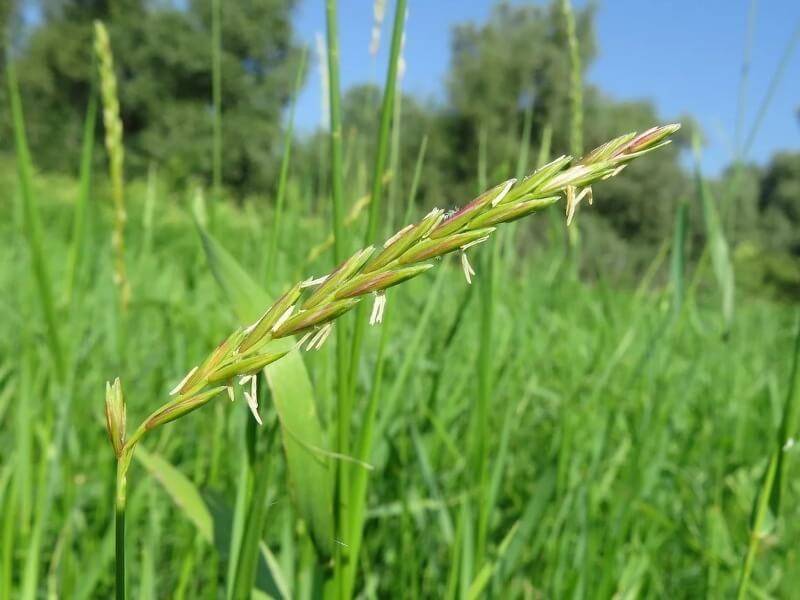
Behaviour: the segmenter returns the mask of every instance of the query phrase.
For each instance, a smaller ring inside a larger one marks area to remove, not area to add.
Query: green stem
[[[343,186],[342,136],[337,13],[337,0],[327,0],[326,7],[330,126],[330,140],[332,223],[334,240],[333,255],[335,264],[339,264],[344,256],[344,232],[342,208]],[[337,334],[337,452],[347,455],[349,446],[349,415],[350,411],[348,398],[347,333],[346,328],[340,323]],[[341,541],[345,541],[346,533],[348,497],[348,471],[345,464],[340,462],[337,466],[338,482],[336,488],[335,523],[337,535]],[[341,570],[348,559],[344,544],[336,544],[335,583],[332,589],[338,589],[342,585]]]
[[[492,392],[492,372],[494,291],[493,287],[496,247],[485,248],[485,255],[482,261],[481,275],[477,284],[480,292],[481,308],[479,333],[478,380],[478,395],[475,416],[475,426],[473,476],[475,481],[479,481],[479,494],[483,500],[486,489],[487,479],[487,460],[489,428],[488,420],[489,416],[488,409]],[[488,523],[488,507],[484,501],[480,505],[475,547],[475,565],[481,565],[483,559]],[[487,154],[488,136],[486,128],[482,126],[479,136],[478,187],[483,190],[487,184]]]
[[[91,90],[84,124],[79,183],[79,190],[74,212],[72,242],[68,258],[66,284],[64,297],[67,306],[71,306],[73,293],[84,247],[86,211],[90,192],[92,164],[97,107],[97,97],[93,85]]]
[[[221,104],[222,100],[221,93],[221,4],[220,0],[212,0],[212,14],[211,18],[212,30],[212,91],[213,113],[213,139],[212,174],[213,192],[211,204],[209,208],[210,223],[213,229],[216,206],[220,202],[222,178],[222,125]]]
[[[277,243],[281,228],[282,216],[292,148],[295,112],[297,99],[302,87],[307,49],[303,48],[297,70],[293,97],[291,104],[284,140],[284,145],[279,177],[272,231],[269,240],[269,246],[266,259],[265,280],[274,276],[273,267],[277,247]]]
[[[126,596],[125,573],[125,516],[126,502],[127,470],[130,460],[128,453],[124,452],[122,456],[118,458],[117,467],[115,501],[115,573],[115,596],[117,600],[124,600]]]
[[[391,46],[391,51],[381,111],[377,150],[373,171],[372,184],[372,191],[367,228],[364,245],[372,244],[376,237],[379,211],[383,192],[383,176],[388,154],[397,80],[397,72],[405,22],[406,0],[398,0],[396,5]],[[358,307],[350,359],[350,392],[352,395],[357,379],[358,366],[365,326],[367,305]],[[397,177],[396,173],[392,176]]]
[[[737,600],[744,600],[747,596],[747,592],[755,559],[762,535],[763,525],[769,510],[770,491],[774,482],[777,469],[778,457],[782,449],[778,448],[770,458],[758,496],[751,528],[747,552],[740,576],[737,593]]]

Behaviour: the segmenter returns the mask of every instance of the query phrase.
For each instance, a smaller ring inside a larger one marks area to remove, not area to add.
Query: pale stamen
[[[294,305],[292,305],[286,309],[286,310],[279,318],[275,323],[272,328],[272,332],[274,332],[281,326],[285,323],[292,314],[294,310]]]
[[[174,395],[180,391],[186,383],[197,370],[199,366],[195,366],[193,369],[188,372],[185,376],[169,393],[170,396]]]
[[[386,303],[386,294],[382,291],[376,293],[371,314],[369,321],[370,326],[382,322],[384,312]]]
[[[497,206],[503,199],[507,195],[511,188],[517,181],[515,178],[507,181],[503,189],[497,197],[492,200],[491,205],[493,207]]]
[[[303,347],[303,345],[316,333],[312,330],[304,334],[297,343],[295,347],[295,348],[299,349]]]
[[[476,274],[474,270],[469,262],[466,252],[462,250],[461,255],[461,263],[465,278],[468,284],[472,284],[472,277]]]
[[[461,247],[462,252],[463,251],[482,243],[489,239],[490,235],[489,237],[488,235],[468,243],[462,246]]]
[[[416,225],[410,224],[405,227],[397,232],[387,240],[384,244],[384,248],[388,247],[394,243],[403,235],[412,229]]]
[[[248,375],[240,378],[239,383],[243,386],[250,382],[250,391],[245,391],[244,393],[245,399],[252,414],[258,424],[264,425],[258,412],[257,393],[257,375],[253,374],[254,375]]]
[[[333,327],[333,323],[328,323],[318,330],[306,347],[306,351],[315,350],[319,350],[327,339],[331,332]]]
[[[300,284],[300,288],[303,289],[316,286],[322,283],[327,280],[328,276],[329,275],[325,275],[315,279],[312,275],[312,277],[304,281]]]

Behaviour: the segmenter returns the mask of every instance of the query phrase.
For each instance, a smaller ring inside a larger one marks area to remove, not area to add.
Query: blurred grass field
[[[333,254],[346,257],[467,190],[483,190],[515,171],[520,177],[549,160],[551,127],[536,132],[538,156],[532,154],[533,108],[524,109],[497,145],[520,150],[499,160],[485,123],[473,132],[475,162],[451,188],[426,187],[428,141],[443,131],[404,129],[401,107],[414,104],[395,90],[405,15],[404,1],[396,3],[386,86],[379,111],[366,102],[360,122],[342,134],[336,57],[329,62],[331,131],[314,133],[292,158],[293,106],[284,133],[275,191],[243,193],[223,184],[219,12],[212,12],[213,100],[212,179],[176,179],[154,161],[125,180],[124,253],[111,248],[112,233],[122,222],[111,201],[119,181],[105,175],[107,156],[92,128],[108,118],[115,91],[88,107],[82,147],[73,148],[75,175],[37,168],[37,157],[28,155],[14,73],[7,71],[16,154],[0,154],[0,508],[0,598],[108,598],[126,587],[131,598],[746,598],[794,598],[800,585],[798,447],[800,317],[792,290],[793,272],[770,278],[763,273],[797,263],[785,252],[773,266],[768,252],[748,238],[737,240],[736,187],[750,176],[740,160],[713,186],[703,176],[699,134],[690,130],[696,151],[694,186],[679,167],[676,147],[629,165],[614,182],[594,185],[594,207],[582,205],[570,230],[560,203],[502,230],[473,253],[477,281],[467,286],[459,259],[445,256],[432,271],[389,291],[386,318],[378,327],[367,327],[364,310],[337,320],[337,335],[318,351],[301,353],[312,387],[305,390],[302,368],[287,376],[267,368],[259,378],[262,428],[252,419],[240,391],[232,404],[222,395],[184,418],[148,432],[136,450],[128,477],[125,548],[128,575],[115,578],[115,495],[119,482],[102,407],[105,384],[119,376],[127,403],[128,435],[168,398],[169,390],[237,327],[245,325],[293,283],[330,271]],[[687,195],[651,207],[658,232],[653,244],[626,240],[602,211],[605,190],[656,188],[678,172]],[[581,58],[570,2],[559,2],[549,14],[567,23],[569,131],[556,132],[578,157],[584,151]],[[118,257],[123,256],[131,302],[120,302]],[[328,31],[328,56],[337,57],[337,33]],[[105,65],[104,94],[114,73],[107,48]],[[400,154],[414,147],[413,177]],[[123,138],[108,145],[121,164]],[[304,53],[296,73],[295,95],[302,86]],[[337,2],[327,2],[328,16],[335,24]],[[632,120],[651,118],[646,106]],[[774,280],[790,282],[776,293]]]

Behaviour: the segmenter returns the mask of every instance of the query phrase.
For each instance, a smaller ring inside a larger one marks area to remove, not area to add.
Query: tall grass
[[[222,132],[222,0],[211,0],[211,39],[212,73],[213,138],[212,147],[212,187],[213,193],[210,213],[212,226],[213,227],[217,204],[222,200],[222,155],[223,149]]]
[[[51,278],[45,255],[46,251],[38,205],[33,186],[33,164],[28,147],[22,105],[13,62],[9,56],[6,66],[6,72],[14,131],[15,150],[24,228],[27,242],[30,250],[33,272],[37,288],[37,294],[41,307],[44,321],[47,327],[46,341],[58,379],[63,379],[65,375],[65,363],[61,333],[57,324]]]

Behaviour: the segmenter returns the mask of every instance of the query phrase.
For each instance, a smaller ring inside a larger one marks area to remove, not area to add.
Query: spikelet
[[[130,299],[130,286],[126,275],[124,234],[127,217],[125,208],[123,167],[124,163],[123,130],[117,91],[117,82],[114,70],[113,56],[108,33],[102,22],[94,21],[94,47],[99,66],[100,85],[105,133],[105,143],[108,155],[109,170],[114,208],[114,225],[112,233],[112,246],[114,257],[114,281],[119,293],[121,309],[126,310]]]

